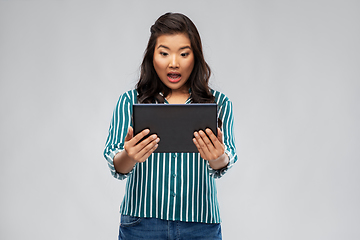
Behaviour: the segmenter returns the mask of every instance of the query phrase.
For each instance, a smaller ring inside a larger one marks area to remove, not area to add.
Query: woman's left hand
[[[225,147],[223,143],[222,137],[222,133],[219,127],[217,130],[218,132],[217,137],[208,127],[205,131],[205,132],[201,130],[198,132],[194,132],[194,136],[193,141],[197,148],[202,158],[206,160],[211,161],[216,160],[223,156],[225,151]]]

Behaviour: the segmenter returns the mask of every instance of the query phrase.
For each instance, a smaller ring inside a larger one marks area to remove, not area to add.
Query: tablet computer
[[[213,103],[199,104],[133,104],[133,120],[134,136],[145,129],[150,129],[149,135],[156,133],[160,139],[159,145],[155,152],[199,152],[192,140],[194,131],[204,130],[209,127],[216,135],[217,133],[217,104]]]

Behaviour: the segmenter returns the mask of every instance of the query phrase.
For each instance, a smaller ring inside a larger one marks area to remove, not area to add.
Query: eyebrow
[[[170,50],[170,48],[164,45],[159,45],[157,48],[157,49],[162,48],[164,48]],[[179,48],[179,50],[188,49],[192,50],[191,49],[191,47],[189,46],[186,46]]]

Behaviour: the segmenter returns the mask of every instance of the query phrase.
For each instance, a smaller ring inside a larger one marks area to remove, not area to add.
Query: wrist
[[[128,173],[133,169],[137,162],[132,158],[129,156],[125,149],[118,153],[117,153],[113,159],[114,166],[116,171],[123,174],[127,174]]]
[[[215,170],[223,169],[224,168],[228,165],[229,161],[229,158],[227,154],[225,153],[224,152],[221,156],[216,159],[212,160],[209,161],[210,167],[214,169]]]

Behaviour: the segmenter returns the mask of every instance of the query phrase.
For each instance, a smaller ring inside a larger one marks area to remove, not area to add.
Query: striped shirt
[[[212,93],[218,106],[218,117],[222,122],[223,137],[225,148],[225,152],[228,156],[230,161],[226,167],[219,170],[215,170],[210,167],[209,162],[201,158],[200,153],[153,153],[145,162],[136,164],[129,174],[122,174],[116,171],[113,163],[113,159],[116,154],[124,149],[124,140],[129,126],[132,125],[132,105],[137,102],[137,90],[130,90],[120,96],[114,111],[109,130],[109,134],[106,143],[104,154],[112,174],[116,178],[121,180],[127,178],[125,195],[120,208],[120,214],[141,217],[147,217],[158,218],[168,220],[176,220],[189,222],[220,223],[219,205],[217,199],[217,193],[215,179],[223,176],[233,165],[237,160],[235,142],[233,129],[234,121],[231,101],[223,94],[217,91],[212,90]],[[186,101],[186,105],[191,103],[191,97]],[[169,102],[165,101],[165,105]]]

